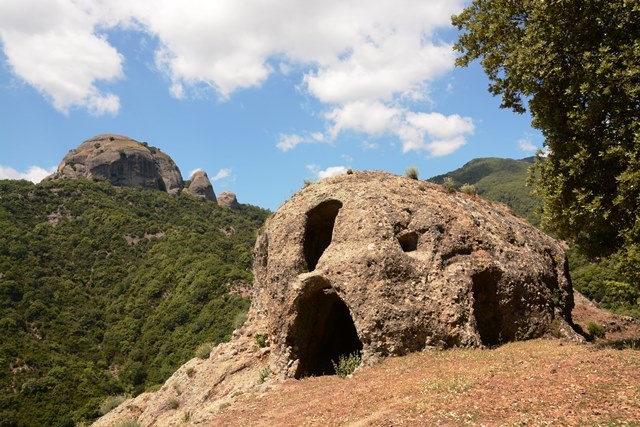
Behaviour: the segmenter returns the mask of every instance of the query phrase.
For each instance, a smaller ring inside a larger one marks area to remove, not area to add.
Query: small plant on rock
[[[450,177],[446,177],[443,182],[443,186],[448,193],[453,193],[456,191],[453,179]]]
[[[179,400],[175,398],[171,398],[166,402],[166,406],[170,409],[175,410],[180,406],[180,404]]]
[[[210,355],[211,351],[213,347],[213,344],[209,342],[201,344],[196,350],[195,355],[195,356],[201,359],[208,359]]]
[[[362,361],[360,355],[356,352],[348,355],[340,355],[338,362],[332,361],[333,366],[336,374],[342,378],[344,378],[353,373],[355,369],[359,367]]]
[[[255,336],[256,342],[260,348],[264,348],[266,346],[266,342],[268,335],[266,334],[256,334]]]
[[[123,395],[118,395],[114,396],[109,396],[103,400],[99,407],[99,411],[102,416],[106,414],[118,406],[125,401],[127,397]]]
[[[594,338],[598,338],[602,339],[605,338],[606,334],[605,330],[603,326],[595,322],[589,322],[587,325],[587,330],[590,335]]]
[[[265,367],[260,371],[259,378],[257,382],[259,384],[263,384],[266,380],[268,377],[270,373],[270,371],[269,367]]]
[[[474,196],[477,195],[477,191],[475,186],[470,184],[465,183],[460,187],[460,191],[468,195]]]
[[[405,175],[409,178],[416,180],[418,179],[419,173],[417,168],[413,166],[406,168]]]

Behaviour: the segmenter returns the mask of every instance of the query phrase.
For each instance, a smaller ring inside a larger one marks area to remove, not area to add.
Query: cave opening
[[[332,287],[325,287],[314,291],[300,301],[296,319],[290,331],[288,342],[294,349],[294,355],[299,362],[295,378],[311,376],[331,375],[335,374],[334,363],[338,363],[340,356],[345,357],[355,353],[359,355],[363,347],[358,335],[352,316],[347,306]]]
[[[417,250],[418,244],[419,236],[417,232],[412,231],[404,234],[398,237],[397,239],[401,247],[404,252],[412,252]]]
[[[319,205],[307,212],[307,219],[305,229],[303,248],[304,255],[308,271],[314,271],[320,258],[331,242],[336,217],[343,204],[337,200],[329,200],[319,204]]]
[[[507,338],[503,334],[503,320],[501,315],[499,298],[497,292],[497,285],[501,275],[500,271],[491,269],[483,271],[472,276],[473,297],[474,297],[473,309],[478,331],[483,345],[490,347],[498,345]]]

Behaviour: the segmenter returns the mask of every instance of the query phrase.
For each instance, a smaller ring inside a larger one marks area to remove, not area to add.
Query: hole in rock
[[[483,344],[488,347],[497,345],[507,337],[502,336],[502,319],[497,291],[497,284],[501,275],[500,271],[496,270],[486,270],[473,276],[473,294],[474,300],[473,309],[479,335]]]
[[[398,237],[398,241],[404,252],[410,252],[417,250],[419,235],[415,232],[410,232],[405,234]]]
[[[331,242],[336,217],[342,206],[341,202],[337,200],[329,200],[324,202],[307,212],[307,217],[303,247],[306,262],[308,271],[313,271],[316,267],[318,261]]]
[[[336,373],[332,362],[338,362],[340,356],[347,356],[354,353],[360,354],[363,346],[358,336],[356,328],[348,308],[344,302],[331,287],[315,290],[298,304],[298,313],[288,340],[290,344],[295,344],[297,356],[299,363],[295,378],[310,376],[331,375]]]

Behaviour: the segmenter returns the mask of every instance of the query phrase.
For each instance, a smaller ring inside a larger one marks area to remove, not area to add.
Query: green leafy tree
[[[542,130],[549,157],[536,161],[537,189],[543,200],[542,224],[573,242],[588,256],[607,255],[640,241],[640,97],[640,2],[628,0],[476,0],[460,14],[452,18],[452,23],[462,31],[455,48],[462,53],[456,63],[463,67],[478,58],[490,80],[489,92],[502,98],[502,106],[522,114],[527,104],[533,118],[533,126]]]

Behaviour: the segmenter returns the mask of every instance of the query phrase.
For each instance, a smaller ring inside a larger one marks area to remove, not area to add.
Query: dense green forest
[[[568,253],[572,280],[574,288],[603,307],[615,312],[640,318],[640,268],[637,264],[640,254],[633,251],[621,251],[605,257],[589,258],[573,246]],[[540,198],[532,194],[532,189],[526,185],[530,167],[533,163],[533,159],[518,160],[494,158],[479,158],[469,162],[462,167],[447,174],[434,177],[429,180],[442,184],[447,177],[452,178],[454,187],[458,189],[466,183],[474,185],[480,197],[506,204],[518,215],[525,218],[534,225],[539,226],[541,202]]]
[[[0,181],[0,426],[71,425],[97,417],[99,405],[108,395],[136,394],[163,381],[194,354],[195,349],[203,342],[220,342],[228,339],[236,321],[246,312],[250,301],[229,289],[251,282],[252,251],[256,232],[269,212],[246,204],[236,213],[202,199],[186,195],[172,196],[164,192],[117,187],[85,180],[59,180],[35,185],[25,181]]]

